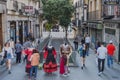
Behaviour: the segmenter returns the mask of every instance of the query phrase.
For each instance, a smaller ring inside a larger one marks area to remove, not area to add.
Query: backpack
[[[4,56],[3,57],[4,59],[7,58],[7,52],[8,51],[4,50]]]
[[[78,53],[81,54],[82,54],[83,50],[83,45],[81,45],[78,49]]]

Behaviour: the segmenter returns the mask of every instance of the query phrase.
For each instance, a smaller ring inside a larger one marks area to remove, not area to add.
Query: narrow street
[[[77,54],[77,58],[76,56],[78,63],[79,67],[70,67],[70,75],[67,77],[63,77],[59,75],[59,68],[58,66],[58,71],[54,73],[50,74],[43,73],[45,72],[42,70],[38,70],[37,80],[120,80],[120,68],[119,70],[116,68],[114,68],[115,64],[112,69],[110,69],[106,67],[104,73],[100,76],[98,76],[97,72],[98,74],[97,66],[95,60],[95,56],[93,50],[90,49],[90,56],[87,56],[86,64],[86,68],[85,68],[82,70],[80,66],[80,59],[79,54]],[[6,72],[6,67],[4,66],[0,66],[0,80],[28,80],[28,77],[26,73],[25,72],[25,63],[15,64],[15,60],[14,58],[12,69],[12,74],[8,74],[7,70]],[[52,42],[51,42],[53,46],[54,46],[57,51],[58,52],[59,52],[59,48],[60,44],[64,43],[63,42],[63,39],[52,39]]]

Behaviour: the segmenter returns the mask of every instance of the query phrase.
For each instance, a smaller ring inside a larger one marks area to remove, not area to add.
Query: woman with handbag
[[[11,61],[14,56],[13,57],[13,52],[11,46],[10,48],[10,43],[8,42],[6,42],[4,47],[3,48],[2,52],[3,50],[3,59],[5,60],[8,71],[9,74],[11,74]]]

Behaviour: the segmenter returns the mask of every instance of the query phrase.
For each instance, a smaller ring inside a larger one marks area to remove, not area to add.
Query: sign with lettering
[[[118,4],[120,4],[120,0],[103,0],[103,4],[113,5]]]
[[[25,12],[32,13],[33,11],[33,6],[25,6]]]

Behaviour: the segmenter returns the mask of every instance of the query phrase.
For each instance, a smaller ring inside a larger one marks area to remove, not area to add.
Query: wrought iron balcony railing
[[[95,10],[97,11],[88,12],[88,18],[89,22],[91,20],[101,20],[102,16],[101,18],[101,11],[99,10]]]

